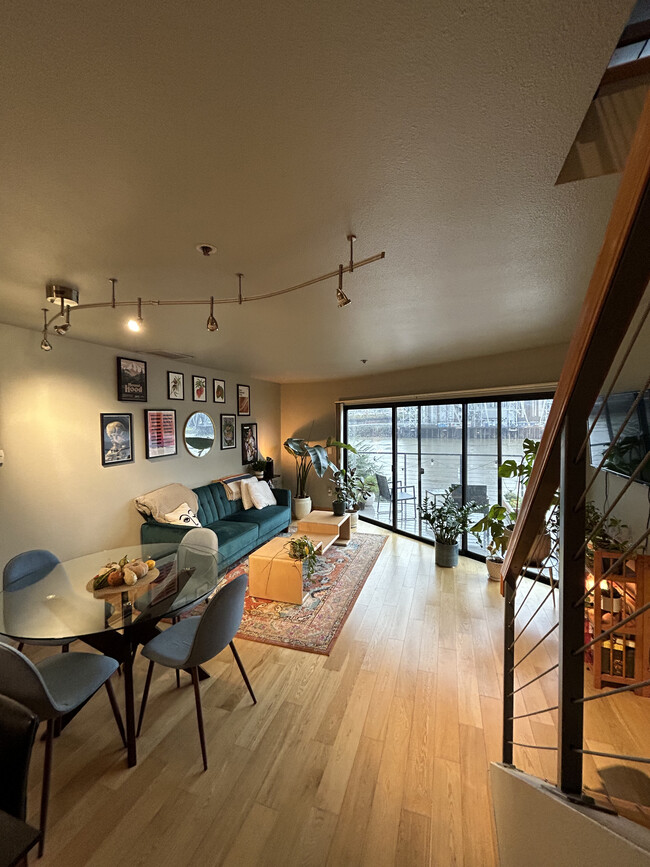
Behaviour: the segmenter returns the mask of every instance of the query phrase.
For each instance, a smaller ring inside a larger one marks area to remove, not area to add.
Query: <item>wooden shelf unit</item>
[[[595,637],[609,629],[650,600],[650,556],[638,556],[627,559],[605,578],[602,577],[621,555],[617,552],[598,550],[594,552],[593,572],[595,583],[593,594],[593,609],[590,613]],[[623,685],[650,679],[650,610],[618,629],[607,638],[593,646],[593,664],[594,686],[599,689],[606,685]],[[637,694],[650,697],[650,686],[634,690]]]

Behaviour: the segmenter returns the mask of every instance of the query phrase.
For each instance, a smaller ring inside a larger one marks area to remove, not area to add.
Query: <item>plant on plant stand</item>
[[[267,466],[267,458],[261,458],[252,462],[248,465],[248,469],[259,479],[262,479]]]
[[[332,506],[334,515],[339,516],[344,516],[347,503],[347,496],[344,473],[344,470],[338,470],[333,473],[332,481],[334,487],[328,489],[328,493],[333,497]]]
[[[486,559],[489,580],[500,580],[500,573],[507,545],[511,534],[507,529],[507,525],[510,521],[510,513],[505,506],[494,504],[489,509],[486,515],[469,529],[475,536],[480,546],[483,546],[483,533],[489,533],[490,540],[486,547],[489,555]]]
[[[440,502],[436,499],[430,500],[425,496],[424,503],[417,507],[422,521],[429,525],[435,539],[435,561],[437,565],[445,567],[455,567],[458,563],[458,538],[468,530],[470,515],[480,507],[473,501],[462,505],[453,500],[453,492],[459,485],[452,485],[439,496]]]
[[[307,483],[312,467],[319,478],[323,477],[328,468],[332,468],[335,473],[338,469],[329,458],[326,450],[330,447],[355,451],[350,445],[336,441],[329,437],[324,446],[320,444],[310,445],[308,441],[298,438],[288,438],[284,443],[285,450],[294,457],[296,464],[296,495],[294,499],[294,514],[297,519],[304,518],[311,510],[311,499],[307,493]]]
[[[307,578],[311,577],[315,569],[317,562],[317,554],[312,540],[308,536],[304,535],[289,540],[286,545],[287,551],[290,558],[301,561],[307,568]]]

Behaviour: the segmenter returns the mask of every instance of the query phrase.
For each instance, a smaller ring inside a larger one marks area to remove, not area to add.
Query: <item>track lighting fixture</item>
[[[211,296],[210,301],[210,314],[207,321],[207,330],[211,332],[218,331],[219,326],[217,321],[214,315],[214,297]]]
[[[214,304],[240,304],[268,299],[289,293],[334,278],[338,275],[338,286],[336,292],[338,307],[344,307],[350,303],[350,299],[343,290],[343,274],[385,258],[385,252],[381,252],[355,263],[353,255],[353,246],[356,236],[348,233],[347,237],[350,247],[350,260],[347,266],[339,265],[337,270],[322,275],[293,286],[252,296],[244,297],[242,289],[243,273],[237,273],[238,289],[236,297],[200,299],[192,300],[188,299],[142,300],[141,296],[134,300],[117,301],[116,288],[117,278],[108,278],[111,285],[111,301],[79,305],[79,291],[75,288],[61,284],[49,283],[46,287],[46,297],[48,302],[59,305],[59,311],[47,322],[47,308],[43,308],[44,316],[44,324],[41,345],[42,350],[49,351],[52,347],[48,339],[48,327],[61,317],[63,322],[55,325],[53,329],[55,333],[62,336],[70,330],[70,308],[75,307],[78,311],[102,308],[130,307],[137,306],[137,318],[128,319],[127,326],[133,332],[140,332],[143,327],[142,304],[159,306],[176,305],[180,306],[209,304],[209,314],[206,325],[208,331],[215,332],[219,330],[218,322],[214,315]],[[217,249],[211,244],[198,244],[195,249],[204,257],[213,256]]]
[[[339,267],[339,282],[336,294],[337,299],[339,307],[343,307],[351,303],[350,299],[346,295],[343,290],[343,267],[342,263]]]
[[[137,298],[137,319],[132,318],[127,321],[127,326],[132,332],[137,333],[141,331],[143,325],[142,312],[141,308],[142,304],[141,298]]]

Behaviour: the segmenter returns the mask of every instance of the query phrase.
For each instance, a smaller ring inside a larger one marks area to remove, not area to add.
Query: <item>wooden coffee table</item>
[[[249,592],[251,596],[295,604],[302,604],[305,594],[303,590],[303,562],[292,558],[288,555],[287,544],[291,538],[297,538],[300,533],[290,537],[276,537],[249,555]],[[324,539],[311,536],[312,541],[317,552],[322,553]],[[325,541],[331,543],[328,536]]]
[[[304,519],[298,522],[298,533],[313,538],[324,536],[330,537],[331,541],[323,547],[323,553],[333,544],[346,546],[351,538],[351,516],[349,512],[341,516],[337,516],[329,511],[317,511],[310,512]]]

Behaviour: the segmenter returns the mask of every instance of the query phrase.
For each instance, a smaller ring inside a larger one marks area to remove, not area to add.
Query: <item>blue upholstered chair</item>
[[[3,590],[9,590],[11,585],[24,579],[30,584],[42,580],[51,570],[61,562],[52,552],[42,549],[35,549],[18,554],[5,565],[3,572]],[[18,644],[18,649],[22,651],[25,644],[45,646],[62,646],[62,652],[67,652],[69,648],[69,642],[55,639],[31,639]]]
[[[78,710],[104,685],[107,691],[111,705],[124,745],[126,744],[122,720],[109,679],[118,667],[117,661],[109,657],[90,653],[72,653],[51,656],[36,664],[32,663],[23,653],[8,645],[0,644],[0,694],[18,701],[47,723],[41,807],[39,857],[43,852],[48,803],[54,728],[54,722],[65,714]]]
[[[198,667],[214,657],[229,645],[254,704],[256,699],[242,663],[233,642],[243,615],[245,594],[248,576],[243,574],[226,584],[211,600],[202,616],[189,617],[180,621],[155,637],[142,648],[142,655],[150,660],[139,717],[137,734],[140,734],[155,663],[174,669],[190,669],[194,688],[197,718],[204,770],[208,768],[200,695]]]

